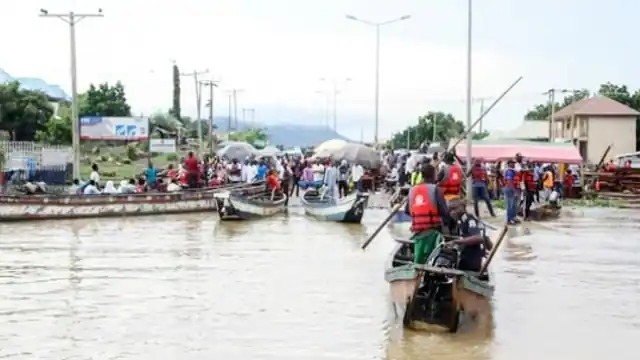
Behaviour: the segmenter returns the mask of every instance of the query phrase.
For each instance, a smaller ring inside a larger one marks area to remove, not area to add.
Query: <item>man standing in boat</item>
[[[462,247],[459,264],[459,270],[480,272],[483,259],[487,250],[491,250],[492,246],[491,242],[486,235],[486,229],[482,222],[476,217],[466,211],[466,206],[465,202],[459,199],[454,199],[449,204],[452,218],[456,221],[456,225],[454,233],[459,237],[449,242]]]
[[[414,242],[414,262],[418,264],[424,264],[435,247],[442,242],[442,230],[443,224],[448,226],[454,222],[450,216],[448,207],[441,189],[435,183],[435,169],[431,164],[422,165],[422,177],[424,182],[412,187],[409,191],[409,199],[405,210],[407,214],[411,216],[411,225],[412,239]]]
[[[449,152],[444,155],[444,160],[445,165],[441,172],[438,174],[437,183],[442,190],[445,198],[448,201],[456,198],[460,198],[463,181],[463,172],[459,164],[455,164],[455,159],[453,153]]]

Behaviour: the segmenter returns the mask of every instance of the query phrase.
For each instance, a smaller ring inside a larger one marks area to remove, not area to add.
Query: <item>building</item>
[[[636,152],[636,133],[637,119],[640,115],[640,112],[609,98],[602,96],[596,96],[575,102],[557,111],[554,116],[555,137],[571,140],[578,148],[584,160],[593,163],[598,163],[609,145],[613,146],[609,153],[609,158],[619,154]]]

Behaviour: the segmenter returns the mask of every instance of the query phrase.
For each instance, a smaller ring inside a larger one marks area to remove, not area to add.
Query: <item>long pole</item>
[[[242,117],[243,123],[247,124],[246,123],[246,113],[247,109],[245,108],[243,108],[242,111]]]
[[[472,17],[472,0],[468,0],[467,49],[467,73],[466,96],[466,119],[467,131],[470,131],[472,127],[472,110],[471,112],[472,104]],[[472,134],[467,134],[466,159],[466,173],[471,172],[472,142]],[[466,194],[472,194],[472,184],[471,177],[467,177],[466,186]]]
[[[434,143],[436,142],[437,126],[437,114],[436,112],[433,116],[433,127],[432,142]]]
[[[228,118],[228,133],[230,133],[232,129],[232,94],[229,94],[228,96],[229,100],[228,111],[229,111]]]
[[[556,135],[555,116],[555,89],[551,89],[550,92],[551,111],[550,116],[550,142],[555,142]]]
[[[77,74],[76,44],[75,25],[84,18],[91,17],[104,17],[101,10],[97,13],[84,13],[78,14],[71,12],[64,14],[50,14],[47,10],[41,9],[40,17],[56,17],[69,24],[70,48],[71,86],[72,96],[71,100],[72,104],[71,108],[72,112],[72,139],[73,161],[73,175],[74,179],[80,179],[80,127],[78,103]]]
[[[375,123],[374,146],[376,147],[378,146],[379,138],[379,78],[380,56],[380,28],[381,24],[376,24],[376,51],[375,58],[376,56],[375,75]]]
[[[234,118],[235,128],[237,129],[239,128],[238,124],[237,105],[237,91],[235,88],[233,91],[233,98],[234,114]]]
[[[481,115],[484,111],[484,98],[480,100],[480,113]],[[482,133],[483,133],[483,121],[481,121],[479,125],[479,132]]]
[[[337,97],[338,93],[336,81],[334,79],[333,84],[333,125],[334,131],[338,132],[337,131]]]

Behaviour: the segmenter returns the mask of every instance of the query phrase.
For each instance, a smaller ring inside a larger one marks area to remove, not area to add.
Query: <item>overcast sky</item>
[[[385,21],[410,13],[411,19],[381,27],[380,137],[384,139],[412,122],[427,110],[447,110],[463,121],[466,71],[466,0],[153,0],[32,0],[4,1],[0,4],[0,29],[3,44],[0,67],[15,77],[39,77],[50,83],[59,84],[70,93],[69,56],[69,29],[61,20],[37,17],[41,7],[53,12],[92,12],[102,7],[105,17],[101,19],[85,19],[77,25],[78,69],[79,88],[84,91],[91,82],[122,80],[134,112],[147,114],[166,109],[171,105],[171,61],[175,59],[183,72],[208,68],[214,78],[221,80],[215,103],[217,116],[228,114],[227,90],[234,87],[245,90],[238,95],[238,108],[255,108],[257,121],[321,124],[325,121],[325,96],[316,92],[327,88],[318,78],[336,79],[341,92],[338,96],[338,131],[358,140],[363,128],[365,140],[373,138],[375,28],[344,18],[347,13],[372,21]],[[474,0],[473,97],[495,97],[521,74],[525,79],[487,118],[486,127],[495,130],[517,127],[528,107],[545,100],[541,93],[551,87],[596,89],[601,82],[610,81],[637,86],[639,81],[632,18],[640,9],[640,3],[629,0],[572,0],[552,1]],[[195,115],[194,85],[192,78],[183,78],[183,113]],[[474,112],[479,114],[479,102],[475,102]]]

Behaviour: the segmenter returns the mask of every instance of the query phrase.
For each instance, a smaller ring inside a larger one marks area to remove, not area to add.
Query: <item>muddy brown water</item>
[[[555,222],[512,230],[493,266],[496,289],[494,301],[494,329],[490,332],[469,328],[456,335],[404,332],[394,319],[388,299],[388,287],[383,279],[384,263],[393,245],[386,229],[366,252],[359,249],[360,244],[387,212],[383,210],[369,210],[361,227],[326,224],[307,219],[296,209],[290,215],[251,223],[219,223],[212,214],[185,216],[0,224],[0,358],[31,359],[318,359],[456,359],[638,359],[633,346],[640,338],[640,220],[639,212],[591,209],[574,211]]]

